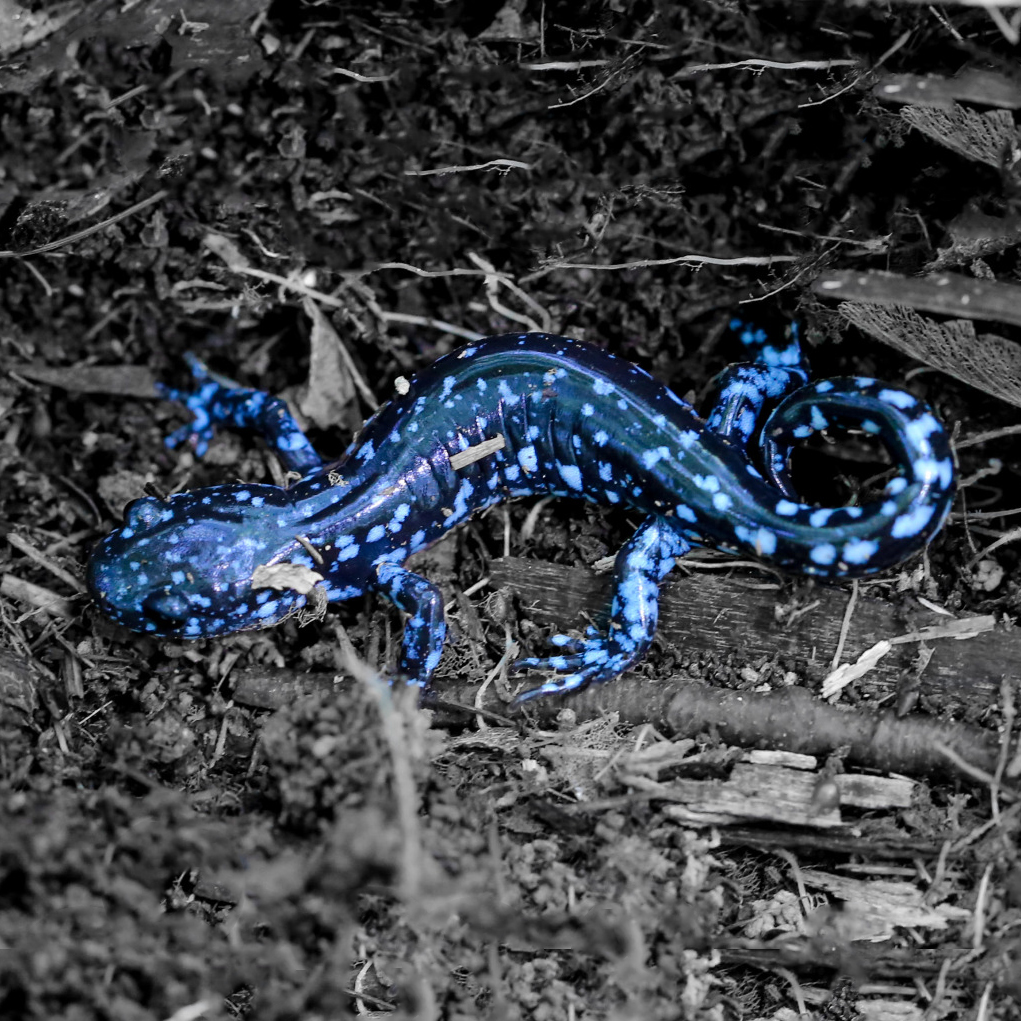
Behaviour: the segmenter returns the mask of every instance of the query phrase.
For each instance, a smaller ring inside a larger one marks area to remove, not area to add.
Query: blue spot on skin
[[[930,413],[924,413],[905,426],[905,434],[912,443],[920,448],[925,449],[928,445],[927,441],[930,436],[941,431],[941,427],[935,418]]]
[[[530,445],[519,449],[517,456],[517,460],[524,471],[528,473],[535,473],[538,469],[538,461],[536,451],[534,445]]]
[[[383,538],[385,534],[385,528],[381,525],[374,525],[369,531],[366,536],[366,541],[371,542],[377,542]]]
[[[594,442],[600,447],[605,445],[609,438],[607,433],[603,430],[598,430],[594,436]]]
[[[811,406],[811,424],[813,429],[817,431],[822,431],[828,428],[829,424],[827,420],[816,406]]]
[[[750,545],[759,556],[770,556],[776,552],[777,538],[775,533],[763,527],[752,529],[740,525],[735,527],[735,536]]]
[[[918,402],[914,396],[904,391],[889,389],[882,389],[876,395],[879,400],[894,407],[904,410],[914,407]]]
[[[785,499],[781,499],[775,506],[775,513],[781,516],[788,517],[796,515],[800,509],[800,505]]]
[[[809,552],[809,557],[814,563],[825,566],[833,564],[836,559],[837,553],[836,549],[832,544],[826,543],[822,543],[811,548]]]
[[[919,534],[932,518],[935,508],[931,505],[921,505],[895,519],[889,533],[895,538],[906,538]]]
[[[932,483],[940,480],[941,472],[941,465],[933,458],[919,458],[913,462],[912,468],[915,481],[922,483]]]
[[[593,382],[592,390],[597,394],[603,396],[607,396],[613,393],[614,389],[613,385],[602,379],[597,378]]]
[[[845,543],[840,557],[847,564],[866,564],[879,549],[879,543],[874,540],[856,539]]]
[[[728,493],[718,492],[713,495],[712,501],[715,508],[722,513],[728,511],[733,504],[733,500]]]
[[[304,436],[300,434],[294,434],[282,438],[277,444],[277,449],[281,451],[295,451],[303,448],[307,442]]]
[[[652,468],[661,460],[670,456],[669,448],[665,446],[660,446],[656,448],[644,451],[642,452],[642,461],[644,466],[647,470]]]
[[[613,479],[613,466],[608,462],[598,462],[598,473],[601,480],[605,482],[611,482]]]
[[[826,526],[833,511],[831,509],[823,508],[812,512],[809,517],[809,523],[813,528],[820,529]]]
[[[505,467],[503,471],[505,477],[508,481],[515,482],[519,479],[521,473],[518,465],[514,464],[510,464]]]
[[[250,500],[252,494],[247,490],[239,490],[234,492],[234,498],[236,502],[244,502]]]
[[[816,392],[821,393],[828,393],[834,389],[834,384],[828,380],[816,382],[815,387]]]
[[[592,404],[587,402],[581,405],[581,414],[585,416],[590,416],[594,414],[594,408]]]
[[[697,519],[695,512],[688,506],[684,504],[680,504],[675,507],[675,515],[679,518],[693,524],[696,523]]]
[[[570,488],[579,491],[583,490],[580,469],[574,465],[566,465],[556,462],[556,471]]]
[[[405,502],[398,505],[394,510],[393,516],[386,526],[387,530],[393,533],[399,531],[403,523],[408,517],[411,511],[410,503]]]
[[[453,513],[446,518],[443,523],[444,528],[449,528],[467,516],[471,510],[470,500],[474,487],[468,478],[462,480],[454,500]]]
[[[885,487],[885,493],[890,496],[895,496],[901,493],[907,488],[908,484],[907,480],[903,476],[898,476],[891,480]]]

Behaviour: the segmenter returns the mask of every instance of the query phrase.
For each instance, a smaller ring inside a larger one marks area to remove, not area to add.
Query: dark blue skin
[[[605,635],[591,628],[583,639],[553,636],[556,655],[520,660],[516,666],[554,671],[552,679],[517,698],[565,692],[616,677],[647,654],[657,625],[659,584],[677,560],[698,543],[757,558],[792,572],[830,578],[858,577],[888,569],[922,549],[941,528],[953,500],[955,472],[946,433],[927,406],[911,395],[869,379],[844,378],[808,384],[794,326],[778,347],[761,331],[734,323],[753,361],[731,366],[718,377],[714,406],[707,420],[641,368],[585,343],[543,334],[493,336],[443,356],[369,420],[340,463],[324,466],[281,400],[210,375],[196,359],[191,367],[201,386],[194,394],[163,390],[192,409],[197,420],[168,439],[171,446],[191,437],[201,456],[218,424],[257,428],[300,481],[290,487],[230,484],[133,502],[122,526],[100,542],[88,562],[88,587],[104,615],[136,631],[164,637],[206,638],[277,623],[302,608],[378,591],[408,615],[398,671],[407,682],[427,686],[440,659],[446,632],[441,591],[404,567],[405,560],[483,507],[515,497],[552,494],[632,507],[646,519],[616,557],[610,627]],[[880,436],[904,473],[889,482],[883,499],[862,507],[818,508],[798,502],[787,467],[793,442],[831,425],[855,426]],[[304,595],[285,581],[252,583],[257,567],[290,564],[304,568]],[[451,457],[500,436],[504,447],[454,467]],[[767,412],[779,401],[761,429],[761,471],[747,451]]]

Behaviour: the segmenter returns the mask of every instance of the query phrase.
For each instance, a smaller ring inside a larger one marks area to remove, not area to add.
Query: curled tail
[[[759,522],[758,527],[739,526],[738,539],[776,563],[826,577],[859,576],[891,568],[923,548],[942,527],[955,495],[955,467],[947,432],[926,403],[907,392],[865,377],[844,377],[811,382],[786,398],[767,420],[760,439],[766,473],[778,493],[767,521]],[[831,426],[856,427],[883,440],[902,473],[887,484],[882,499],[859,507],[817,508],[800,502],[790,477],[790,457],[794,443]]]

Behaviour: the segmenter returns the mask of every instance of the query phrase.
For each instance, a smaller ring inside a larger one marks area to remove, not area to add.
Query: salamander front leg
[[[423,577],[398,566],[384,562],[376,567],[377,582],[373,587],[409,616],[405,624],[400,661],[398,665],[398,677],[408,684],[423,688],[427,686],[440,660],[446,635],[443,597],[439,589]]]
[[[514,665],[514,669],[548,669],[560,674],[539,687],[519,694],[515,700],[517,704],[542,695],[564,693],[609,680],[641,660],[651,646],[658,620],[659,584],[673,566],[676,559],[690,551],[690,544],[675,532],[664,518],[653,516],[647,519],[616,557],[614,571],[614,589],[609,631],[605,636],[589,628],[585,639],[574,639],[564,635],[554,635],[549,641],[564,650],[563,654],[518,660]]]
[[[276,453],[287,470],[303,475],[322,467],[322,460],[289,411],[285,401],[266,392],[242,387],[232,380],[212,372],[196,355],[188,354],[187,358],[194,378],[199,385],[196,391],[180,390],[157,384],[156,389],[161,396],[184,405],[194,414],[194,421],[173,432],[165,441],[171,449],[186,441],[192,441],[197,456],[202,457],[206,452],[218,424],[257,430]]]

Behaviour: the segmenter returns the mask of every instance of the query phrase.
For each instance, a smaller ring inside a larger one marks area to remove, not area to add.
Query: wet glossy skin
[[[576,689],[613,678],[645,656],[656,628],[659,582],[694,542],[750,555],[793,572],[836,578],[870,574],[892,567],[923,548],[943,525],[954,494],[954,468],[945,431],[927,406],[908,393],[862,377],[808,383],[794,328],[775,346],[763,332],[735,323],[753,361],[729,367],[718,379],[714,406],[706,419],[643,370],[590,345],[545,334],[508,335],[481,340],[439,359],[369,421],[341,464],[324,466],[280,400],[208,375],[200,362],[192,365],[201,387],[194,393],[165,392],[190,407],[197,419],[167,442],[193,438],[201,455],[218,423],[259,429],[300,481],[287,490],[267,485],[226,485],[132,503],[123,526],[99,543],[88,564],[89,588],[104,614],[134,630],[160,636],[202,638],[270,625],[312,602],[349,598],[376,590],[408,614],[399,672],[408,682],[426,687],[439,661],[445,636],[441,594],[429,581],[403,568],[406,559],[485,506],[522,495],[552,494],[630,506],[646,518],[617,556],[610,629],[578,639],[555,635],[556,655],[518,662],[556,675],[520,699]],[[832,424],[854,425],[883,438],[903,472],[888,484],[883,500],[861,507],[819,508],[799,502],[788,475],[790,444]],[[261,571],[282,565],[303,569],[301,584]],[[756,465],[748,448],[766,413],[779,401],[763,427]]]

